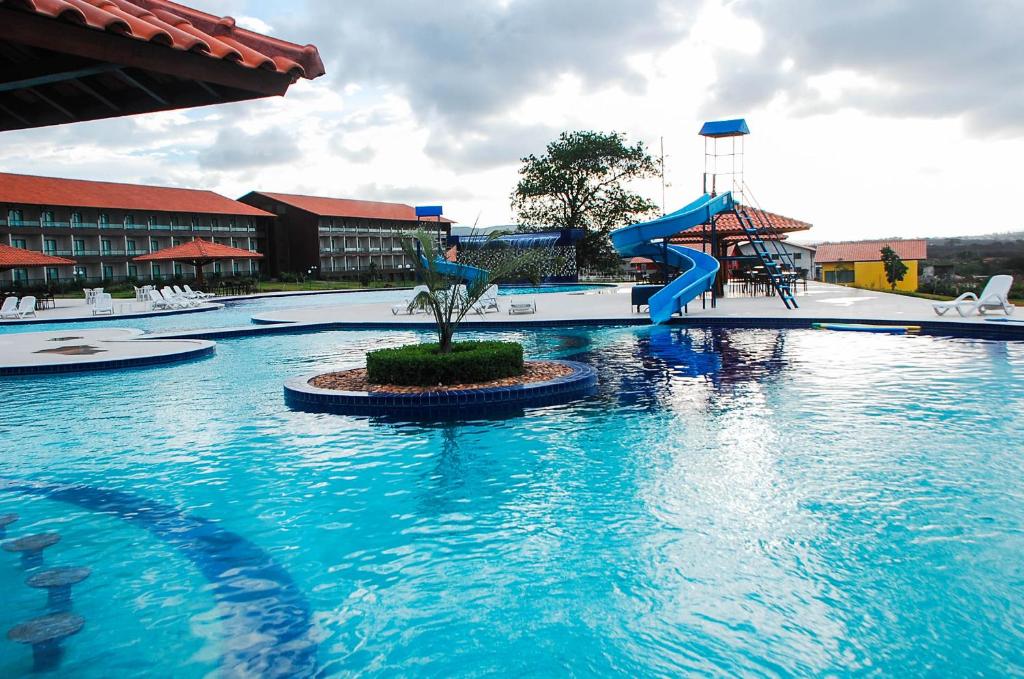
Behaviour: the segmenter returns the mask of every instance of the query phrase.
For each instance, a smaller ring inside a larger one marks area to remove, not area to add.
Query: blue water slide
[[[489,272],[483,269],[455,262],[450,262],[444,259],[438,258],[434,264],[434,269],[444,275],[460,279],[467,284],[471,284],[480,279],[486,280],[489,276]],[[427,258],[421,254],[420,258],[425,266],[429,266]]]
[[[655,323],[664,323],[693,299],[711,289],[720,266],[714,257],[693,249],[674,245],[663,246],[662,241],[688,229],[710,222],[715,215],[733,208],[734,202],[730,191],[716,196],[706,194],[681,209],[654,220],[617,229],[610,234],[613,245],[622,257],[646,257],[656,261],[667,259],[668,265],[684,272],[649,299],[650,319]]]

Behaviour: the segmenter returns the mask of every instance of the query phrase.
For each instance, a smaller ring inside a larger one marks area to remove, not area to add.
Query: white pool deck
[[[57,298],[53,309],[38,310],[35,315],[22,320],[8,319],[0,319],[1,325],[25,325],[29,330],[32,323],[53,322],[87,321],[97,319],[128,319],[142,317],[211,311],[223,308],[223,304],[216,302],[206,302],[192,308],[163,310],[152,310],[149,302],[140,302],[133,299],[113,299],[114,314],[93,315],[93,306],[87,304],[84,299],[70,298]]]
[[[715,308],[711,308],[709,295],[707,307],[703,309],[699,298],[689,305],[687,318],[694,320],[705,318],[770,319],[779,318],[842,319],[913,324],[922,321],[947,321],[953,323],[985,323],[985,318],[977,315],[962,317],[954,310],[940,317],[934,313],[931,300],[876,291],[863,290],[828,284],[811,282],[797,293],[799,309],[787,310],[778,297],[737,295],[719,299]],[[648,317],[646,307],[638,313],[630,303],[630,284],[583,292],[541,294],[525,297],[499,296],[500,312],[481,315],[470,313],[464,321],[468,324],[482,324],[514,321],[523,325],[576,320],[620,322],[625,319],[642,320]],[[378,302],[366,304],[329,305],[282,310],[256,315],[253,320],[259,323],[335,323],[376,325],[385,324],[434,323],[429,314],[392,314],[391,303]],[[536,301],[536,314],[508,315],[509,302],[528,300]],[[989,313],[989,319],[1004,315]]]
[[[0,335],[0,373],[26,369],[50,369],[54,371],[69,371],[75,369],[91,369],[113,363],[110,367],[117,368],[143,362],[167,362],[190,357],[214,347],[215,343],[207,340],[171,339],[140,339],[143,331],[126,328],[104,328],[100,329],[72,329],[55,331],[14,333]],[[89,353],[78,353],[84,348]]]

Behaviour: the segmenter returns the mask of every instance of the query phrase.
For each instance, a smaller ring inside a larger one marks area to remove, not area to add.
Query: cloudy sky
[[[1023,229],[1024,222],[1012,208],[1024,181],[1020,168],[1024,145],[1024,8],[1018,0],[869,0],[839,3],[809,0],[351,0],[192,0],[186,4],[236,18],[241,25],[319,48],[329,75],[293,86],[286,98],[6,134],[0,144],[0,170],[209,188],[233,197],[257,189],[416,203],[444,203],[446,214],[462,223],[503,224],[511,221],[508,197],[516,181],[520,156],[538,152],[563,129],[618,130],[656,150],[665,139],[669,210],[692,200],[700,192],[704,145],[696,133],[704,119],[744,116],[753,131],[746,144],[746,178],[763,208],[815,223],[809,240],[985,233]],[[660,203],[659,180],[635,187]]]

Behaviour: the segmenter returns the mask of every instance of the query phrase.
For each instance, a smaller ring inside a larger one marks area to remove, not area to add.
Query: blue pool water
[[[173,314],[143,318],[115,319],[74,323],[37,323],[20,325],[0,324],[0,333],[60,330],[78,327],[87,328],[120,327],[128,326],[150,332],[190,331],[211,328],[225,328],[251,325],[251,317],[265,313],[290,309],[337,305],[380,303],[395,303],[407,298],[409,290],[380,290],[368,292],[351,292],[271,297],[227,302],[222,310],[195,313]],[[499,287],[499,295],[532,295],[559,292],[581,292],[597,289],[605,286],[590,284],[573,285],[550,285],[534,287],[513,286]]]
[[[20,513],[8,536],[56,530],[63,540],[46,552],[47,563],[90,566],[94,574],[74,589],[74,604],[87,626],[67,642],[60,675],[206,677],[219,673],[306,676],[677,676],[688,672],[721,676],[1011,676],[1024,667],[1024,344],[789,330],[709,330],[643,327],[492,333],[524,342],[531,357],[572,357],[598,369],[600,389],[592,398],[507,419],[426,426],[288,411],[280,387],[288,376],[360,365],[366,350],[430,336],[413,332],[334,332],[221,340],[215,357],[156,369],[0,380],[0,513]],[[25,586],[16,556],[0,551],[0,631],[42,612],[46,596]],[[32,667],[29,650],[0,638],[0,676],[24,676]]]

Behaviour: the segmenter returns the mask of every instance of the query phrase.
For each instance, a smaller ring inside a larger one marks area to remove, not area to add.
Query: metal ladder
[[[756,221],[743,205],[737,204],[734,209],[737,218],[755,253],[759,258],[764,266],[773,287],[788,309],[796,309],[798,305],[781,264],[785,264],[792,273],[796,271],[791,255],[784,248],[780,246],[777,238],[769,239],[778,258],[774,258],[769,250],[767,243],[761,236],[766,235],[776,235],[774,227],[760,213]]]

